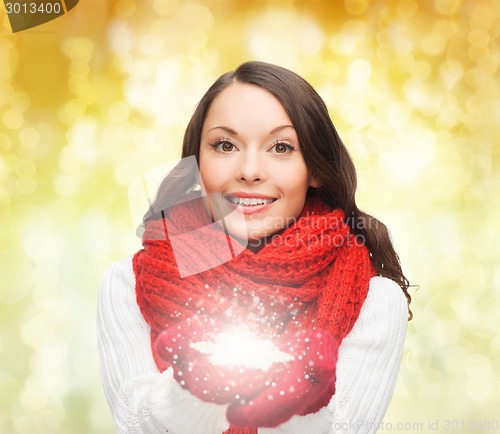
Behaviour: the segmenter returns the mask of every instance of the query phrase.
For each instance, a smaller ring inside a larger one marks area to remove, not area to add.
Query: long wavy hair
[[[347,223],[355,234],[366,246],[370,253],[371,261],[379,275],[392,279],[400,285],[410,305],[409,282],[403,273],[399,258],[393,246],[386,226],[374,217],[361,211],[356,205],[355,194],[357,186],[357,179],[355,167],[347,149],[340,138],[330,117],[324,101],[309,83],[294,72],[279,66],[259,61],[252,61],[241,64],[235,71],[228,72],[220,76],[207,91],[198,104],[184,134],[181,162],[165,177],[159,188],[156,199],[144,217],[144,222],[153,219],[161,218],[163,211],[178,202],[179,197],[191,192],[197,183],[193,164],[199,163],[200,146],[202,129],[209,110],[215,98],[225,89],[232,84],[239,83],[259,86],[274,95],[285,109],[295,129],[306,165],[310,168],[320,182],[320,187],[308,190],[308,195],[316,195],[333,208],[339,208],[344,211]],[[195,156],[197,160],[184,158]],[[409,309],[409,320],[413,313]]]

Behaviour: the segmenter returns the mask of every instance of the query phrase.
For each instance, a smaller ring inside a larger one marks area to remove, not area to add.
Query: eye
[[[270,152],[271,152],[279,154],[283,154],[292,152],[296,149],[293,146],[287,143],[283,142],[277,142],[271,147]]]
[[[210,144],[215,150],[221,152],[225,153],[229,153],[234,151],[238,149],[236,147],[233,143],[226,139],[220,139],[222,140],[218,140],[215,142]]]

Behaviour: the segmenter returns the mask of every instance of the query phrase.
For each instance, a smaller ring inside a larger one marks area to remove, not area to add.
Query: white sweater
[[[150,342],[150,328],[143,318],[136,301],[135,278],[130,257],[112,265],[105,274],[100,288],[97,317],[98,342],[104,391],[119,433],[150,434],[164,433],[183,434],[221,434],[229,425],[225,416],[226,406],[201,401],[179,385],[173,377],[172,368],[160,373],[153,360]],[[289,421],[274,429],[260,428],[258,434],[273,434],[374,433],[380,425],[394,390],[400,363],[407,324],[408,310],[407,302],[401,289],[394,281],[380,277],[372,277],[369,291],[357,321],[340,346],[337,367],[336,392],[328,406],[313,414],[292,417]]]

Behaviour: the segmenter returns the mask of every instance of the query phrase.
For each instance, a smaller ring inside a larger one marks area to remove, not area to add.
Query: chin
[[[228,224],[226,227],[228,234],[233,237],[246,243],[258,243],[261,239],[266,237],[268,235],[261,230],[255,231],[247,227],[243,228],[239,227],[235,227]]]

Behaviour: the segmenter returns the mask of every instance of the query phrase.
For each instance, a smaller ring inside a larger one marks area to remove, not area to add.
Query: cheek
[[[300,200],[300,196],[306,192],[309,186],[311,176],[304,164],[296,164],[293,166],[286,167],[275,170],[275,178],[280,184],[283,190],[294,196],[298,195],[298,200]]]
[[[215,160],[210,158],[203,157],[203,155],[200,155],[200,173],[201,179],[205,188],[208,192],[212,192],[217,191],[219,186],[223,183],[224,176],[223,168],[220,161]]]

